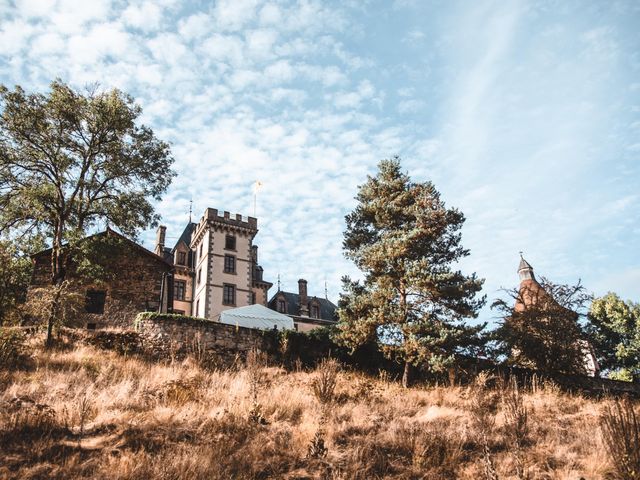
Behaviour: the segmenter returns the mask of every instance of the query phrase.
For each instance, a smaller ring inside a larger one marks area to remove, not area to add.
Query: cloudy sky
[[[260,254],[266,278],[274,282],[280,273],[283,289],[295,290],[298,277],[308,278],[310,294],[323,295],[325,278],[331,298],[337,299],[342,274],[357,274],[340,250],[345,214],[353,208],[356,187],[375,171],[378,160],[398,154],[413,180],[433,180],[448,205],[460,208],[467,216],[462,243],[472,251],[461,267],[486,279],[485,294],[494,299],[500,286],[514,287],[520,250],[539,273],[559,282],[581,281],[597,295],[610,290],[640,301],[640,5],[635,1],[548,0],[496,1],[414,0],[381,1],[249,0],[193,1],[160,0],[131,2],[116,0],[0,0],[0,83],[43,91],[56,76],[79,88],[99,81],[104,88],[117,87],[133,95],[144,109],[144,121],[159,137],[172,142],[178,176],[158,208],[171,240],[176,239],[187,220],[191,197],[198,219],[206,207],[253,215],[252,183],[263,182],[257,201]],[[141,236],[147,248],[153,248],[153,231]]]

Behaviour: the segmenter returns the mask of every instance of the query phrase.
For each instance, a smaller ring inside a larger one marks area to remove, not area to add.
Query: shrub
[[[640,480],[640,422],[630,399],[622,401],[616,400],[613,405],[606,407],[601,417],[601,426],[606,447],[618,480]]]
[[[0,367],[5,368],[13,368],[22,366],[28,357],[26,342],[26,338],[23,332],[17,329],[7,328],[0,328]]]

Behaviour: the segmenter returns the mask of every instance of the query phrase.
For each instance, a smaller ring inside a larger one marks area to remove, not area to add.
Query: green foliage
[[[380,162],[377,174],[359,187],[356,208],[347,217],[343,244],[346,257],[352,260],[365,276],[363,283],[345,277],[339,306],[341,343],[353,349],[373,340],[379,344],[387,356],[407,365],[426,365],[434,370],[443,370],[453,362],[455,354],[478,341],[478,334],[485,326],[471,327],[465,324],[465,319],[475,317],[486,300],[475,296],[482,288],[483,281],[474,275],[467,276],[451,267],[470,252],[461,246],[461,228],[465,218],[460,211],[446,207],[432,182],[415,183],[402,173],[399,158]]]
[[[503,314],[501,324],[493,333],[492,338],[498,342],[497,353],[507,357],[510,364],[531,368],[548,373],[585,374],[585,359],[589,349],[578,320],[584,307],[591,298],[579,281],[576,285],[556,284],[543,277],[540,283],[504,291],[509,298],[496,300],[491,306]]]
[[[589,310],[587,330],[594,344],[599,361],[602,367],[611,371],[610,376],[613,378],[630,381],[635,380],[640,382],[640,304],[630,301],[624,301],[614,293],[610,292],[604,296],[594,299]]]
[[[18,306],[25,301],[32,268],[32,262],[27,256],[23,254],[10,242],[0,241],[0,325],[10,323],[18,318]]]
[[[79,313],[84,310],[86,299],[84,295],[79,292],[75,284],[69,280],[65,280],[60,283],[31,289],[29,297],[23,308],[24,312],[29,316],[36,319],[49,319],[50,324],[52,329],[67,325],[68,326],[75,326],[74,321]]]
[[[26,339],[23,332],[13,328],[4,328],[0,327],[0,368],[14,368],[20,366],[24,362],[27,357]]]
[[[75,245],[90,231],[106,223],[117,228],[126,235],[134,236],[138,230],[156,222],[158,218],[150,200],[158,200],[168,187],[175,173],[170,169],[173,161],[168,144],[156,138],[150,128],[137,123],[142,110],[130,96],[117,90],[100,91],[96,88],[81,93],[58,80],[52,83],[47,94],[40,93],[28,94],[18,86],[12,91],[0,86],[0,234],[23,238],[41,233],[51,244],[51,284],[61,284],[64,280]],[[54,310],[59,307],[54,301],[49,319],[49,343]]]

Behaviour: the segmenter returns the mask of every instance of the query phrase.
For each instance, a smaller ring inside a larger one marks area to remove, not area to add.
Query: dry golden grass
[[[599,419],[609,403],[565,394],[550,386],[531,391],[492,390],[477,384],[469,387],[417,387],[406,391],[396,383],[347,371],[338,372],[330,402],[319,401],[317,395],[321,372],[287,372],[281,368],[253,363],[233,370],[202,370],[193,359],[163,365],[82,346],[49,352],[34,347],[31,369],[0,371],[0,478],[195,479],[377,479],[480,479],[487,478],[486,460],[490,460],[497,478],[561,479],[566,480],[613,478],[615,471],[604,446]],[[309,448],[321,427],[326,455],[309,455]],[[255,419],[257,404],[261,421]]]

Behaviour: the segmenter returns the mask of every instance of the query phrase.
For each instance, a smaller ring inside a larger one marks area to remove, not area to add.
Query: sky
[[[342,275],[359,276],[354,266],[342,256],[343,217],[354,208],[357,187],[375,172],[379,160],[400,155],[403,168],[414,181],[433,181],[446,204],[465,213],[462,244],[472,252],[459,266],[485,279],[484,293],[490,301],[500,295],[499,288],[516,286],[520,250],[538,273],[563,284],[579,280],[597,296],[613,290],[626,299],[640,300],[640,1],[539,0],[419,0],[322,2],[313,0],[127,1],[115,0],[0,0],[0,84],[44,92],[56,77],[79,89],[97,82],[105,89],[118,88],[132,95],[143,108],[141,122],[151,127],[159,138],[171,142],[177,176],[156,209],[168,229],[168,244],[176,240],[187,222],[191,198],[196,221],[207,207],[254,216],[253,184],[261,181],[255,211],[260,231],[256,238],[266,279],[276,284],[279,274],[283,290],[296,291],[298,278],[308,279],[310,295],[323,296],[325,280],[330,300],[337,301]],[[153,250],[155,232],[149,229],[139,239]],[[479,318],[490,321],[496,314],[485,307]]]

